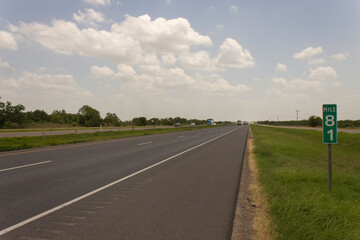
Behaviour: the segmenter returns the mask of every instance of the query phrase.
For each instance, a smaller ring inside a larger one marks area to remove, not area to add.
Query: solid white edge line
[[[38,165],[44,164],[52,162],[51,159],[50,161],[46,161],[30,164],[24,165],[10,168],[2,169],[1,168],[0,172],[10,171],[11,170],[22,168],[33,166]]]
[[[121,182],[141,173],[146,171],[157,166],[177,157],[195,149],[200,147],[217,139],[227,135],[237,130],[238,130],[238,128],[229,132],[216,137],[205,142],[188,149],[159,162],[143,169],[136,172],[125,177],[115,181],[102,187],[81,196],[65,203],[37,215],[7,228],[0,231],[0,236],[4,235],[4,234],[14,230],[18,228],[34,221],[52,213],[65,207],[77,202],[90,196],[94,194],[110,187]]]
[[[143,145],[150,144],[153,142],[151,141],[147,142],[136,144],[139,146]]]

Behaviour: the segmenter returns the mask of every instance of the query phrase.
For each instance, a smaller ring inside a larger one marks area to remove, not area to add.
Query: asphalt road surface
[[[235,126],[159,135],[34,149],[23,151],[5,152],[0,154],[0,239],[22,239],[29,240],[54,239],[230,239],[241,170],[249,126]]]

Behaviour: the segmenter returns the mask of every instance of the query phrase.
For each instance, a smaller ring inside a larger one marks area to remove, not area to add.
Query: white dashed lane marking
[[[153,142],[151,141],[147,142],[137,144],[138,146],[150,144]]]
[[[45,162],[41,162],[30,164],[24,165],[10,168],[2,169],[1,168],[0,172],[3,172],[17,169],[21,168],[30,167],[32,166],[44,164],[52,162],[53,161],[43,161]]]

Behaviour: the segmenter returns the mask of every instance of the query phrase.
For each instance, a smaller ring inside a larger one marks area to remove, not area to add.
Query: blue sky
[[[338,103],[339,119],[360,119],[360,71],[359,67],[360,49],[360,1],[197,1],[173,0],[140,1],[110,0],[31,0],[0,0],[0,95],[3,100],[24,104],[28,110],[43,109],[50,113],[54,109],[62,109],[75,113],[83,105],[87,104],[99,110],[103,116],[108,112],[114,112],[124,121],[138,116],[159,117],[213,118],[217,120],[291,120],[296,118],[296,110],[300,110],[299,119],[306,119],[311,115],[321,116],[321,105],[327,103]]]

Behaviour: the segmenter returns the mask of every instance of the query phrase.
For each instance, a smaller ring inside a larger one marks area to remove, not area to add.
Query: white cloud
[[[105,6],[110,5],[110,0],[84,0],[84,4],[85,3],[95,6]]]
[[[251,89],[247,86],[242,84],[232,85],[228,82],[222,78],[218,77],[213,82],[209,82],[201,79],[198,79],[198,81],[195,87],[200,90],[205,92],[217,94],[232,94],[245,92]]]
[[[308,62],[308,64],[313,65],[317,64],[321,64],[325,63],[325,59],[321,58],[317,59],[313,59]]]
[[[8,62],[4,61],[2,61],[1,57],[0,60],[0,66],[8,69],[14,71],[16,70],[15,67],[11,66]]]
[[[286,87],[287,86],[287,82],[285,78],[274,78],[271,80],[275,83]]]
[[[272,81],[278,85],[284,87],[282,88],[290,89],[301,90],[314,89],[320,91],[322,91],[322,84],[320,81],[308,80],[299,79],[295,79],[288,81],[284,78],[273,78]]]
[[[183,71],[185,70],[178,68],[171,68],[169,69],[161,69],[158,75],[154,79],[154,83],[156,87],[163,88],[168,88],[187,87],[191,86],[194,84],[194,80]]]
[[[224,28],[224,25],[222,24],[218,24],[217,23],[216,28],[220,30]]]
[[[287,101],[292,99],[301,100],[309,100],[308,96],[306,94],[302,93],[292,94],[288,94],[279,89],[275,88],[271,88],[265,92],[265,94],[271,97],[279,97],[287,99]]]
[[[156,54],[145,54],[142,61],[143,64],[158,65],[160,64],[160,62]]]
[[[143,15],[139,17],[126,16],[123,22],[113,24],[110,31],[100,30],[89,28],[80,29],[75,23],[63,20],[53,20],[51,25],[42,24],[37,22],[29,23],[21,22],[18,26],[10,25],[11,30],[30,43],[34,42],[59,54],[76,55],[91,57],[97,57],[111,60],[119,64],[160,64],[158,57],[160,57],[164,65],[171,65],[175,64],[177,60],[175,56],[178,56],[181,64],[185,67],[190,69],[202,71],[214,71],[221,70],[220,67],[246,68],[255,66],[255,60],[249,50],[245,49],[235,40],[231,38],[227,38],[219,48],[219,53],[216,58],[211,58],[207,51],[190,52],[190,49],[195,46],[213,46],[210,37],[200,34],[193,29],[185,18],[179,18],[167,20],[163,18],[158,18],[153,20],[147,15]],[[73,17],[80,23],[86,23],[94,26],[98,22],[106,21],[104,15],[91,9],[85,9],[85,12],[79,11]]]
[[[286,97],[286,98],[290,96],[279,89],[275,88],[272,88],[268,90],[265,93],[269,96],[275,96]]]
[[[3,85],[1,90],[3,90],[5,88],[9,88],[7,87],[13,88],[17,88],[21,85],[14,79],[3,79],[5,80],[0,80],[0,81],[2,84]]]
[[[15,102],[25,104],[27,110],[43,109],[46,111],[50,112],[56,109],[66,109],[66,111],[75,112],[83,105],[88,104],[92,105],[98,101],[98,97],[95,101],[93,93],[79,85],[71,74],[48,74],[29,72],[24,72],[18,77],[17,77],[0,80],[0,94],[8,99],[12,102],[15,101]]]
[[[226,67],[243,68],[247,68],[255,66],[255,60],[251,55],[249,50],[245,49],[235,40],[231,38],[226,38],[226,39],[220,47],[219,54],[217,57],[217,63],[221,66]]]
[[[238,13],[238,7],[235,5],[231,5],[230,8],[230,12],[236,14]]]
[[[309,58],[313,56],[318,54],[323,53],[323,51],[322,47],[312,48],[314,47],[309,47],[305,49],[300,52],[294,54],[293,57],[297,59],[300,59]]]
[[[125,20],[120,23],[112,24],[111,30],[115,33],[124,34],[140,42],[144,49],[151,52],[155,51],[163,53],[167,53],[188,52],[191,46],[213,46],[210,37],[199,34],[193,29],[187,19],[179,18],[167,20],[163,18],[158,18],[152,21],[148,14],[137,17],[134,17],[127,15]]]
[[[332,86],[337,87],[342,87],[342,83],[339,81],[335,81],[337,82],[333,82],[332,85]]]
[[[349,56],[349,54],[347,53],[338,53],[340,54],[336,54],[331,57],[339,61],[345,61]]]
[[[14,38],[11,33],[6,32],[4,31],[0,31],[0,48],[3,48],[13,50],[17,50],[17,44]]]
[[[43,73],[47,71],[47,68],[45,67],[41,67],[37,69],[36,72],[39,73]]]
[[[164,65],[169,66],[174,65],[176,63],[177,59],[173,54],[164,54],[166,55],[162,55],[161,58],[162,61]]]
[[[80,24],[91,26],[97,26],[97,23],[100,23],[105,21],[105,16],[103,13],[95,11],[94,9],[87,9],[89,8],[83,10],[85,11],[83,12],[80,10],[78,10],[78,12],[73,14],[73,17],[76,22]]]
[[[220,69],[216,67],[215,60],[211,59],[208,53],[204,51],[198,51],[200,52],[182,54],[179,58],[180,62],[185,68],[192,69],[200,71],[213,71],[220,70]]]
[[[80,30],[75,23],[69,22],[62,20],[53,20],[51,26],[34,22],[35,23],[22,23],[18,26],[11,26],[12,30],[24,36],[27,40],[35,42],[46,48],[50,49],[59,54],[69,54],[67,55],[77,54],[81,56],[88,56],[105,58],[120,63],[136,63],[142,60],[142,51],[138,41],[122,33],[117,33],[105,31],[103,30],[99,31],[89,28]]]
[[[101,66],[103,67],[97,66],[92,66],[90,69],[91,75],[97,78],[103,79],[103,78],[124,79],[130,79],[135,78],[136,73],[132,66],[124,64],[119,64],[117,67],[118,72],[115,72],[110,68],[107,66]]]
[[[88,97],[92,96],[92,93],[87,90],[81,88],[74,80],[72,75],[68,74],[39,74],[31,72],[23,72],[22,76],[18,78],[14,78],[6,79],[1,81],[4,86],[17,89],[18,90],[24,90],[30,93],[35,94],[42,93],[51,95],[53,93],[64,95],[75,95],[79,96]]]
[[[337,77],[338,76],[336,72],[332,67],[328,66],[324,67],[318,67],[314,69],[310,69],[309,79],[316,80],[322,80],[333,79]]]
[[[92,66],[90,69],[92,75],[98,77],[98,78],[107,77],[113,77],[114,75],[114,74],[113,70],[106,66],[98,67],[100,66]]]
[[[322,91],[322,84],[320,81],[316,81],[299,79],[295,79],[290,81],[289,82],[287,86],[288,88],[292,88],[297,90],[301,90],[314,89],[320,91]]]
[[[168,69],[164,68],[159,65],[142,65],[139,67],[143,73],[137,74],[135,70],[131,66],[125,65],[118,65],[118,71],[116,72],[105,66],[101,67],[95,66],[91,67],[91,73],[95,78],[110,77],[116,79],[122,82],[122,86],[127,90],[124,91],[134,91],[135,88],[139,95],[144,91],[149,91],[149,90],[160,93],[167,89],[197,90],[197,91],[216,94],[229,94],[243,92],[250,90],[248,86],[240,84],[236,85],[232,85],[228,82],[217,75],[204,76],[198,73],[196,77],[192,77],[185,73],[183,69],[177,67]]]
[[[135,77],[136,73],[132,66],[124,64],[119,64],[117,67],[118,72],[114,75],[117,77],[130,79],[134,77]]]
[[[149,74],[153,75],[153,76],[161,74],[164,72],[165,68],[163,68],[159,65],[153,64],[144,64],[139,66],[140,70]]]
[[[283,71],[287,71],[287,66],[285,64],[279,63],[278,63],[275,69],[275,71],[281,71],[279,72]]]
[[[255,60],[247,49],[243,48],[235,39],[227,38],[219,48],[218,55],[212,58],[208,51],[200,50],[193,52],[189,50],[212,46],[211,38],[195,31],[187,20],[183,18],[169,19],[159,18],[152,20],[147,14],[139,17],[126,16],[124,21],[112,25],[111,30],[99,30],[92,28],[80,28],[73,22],[62,20],[53,20],[50,24],[46,24],[34,22],[30,23],[21,23],[11,26],[13,33],[27,41],[28,45],[37,44],[58,54],[76,55],[88,57],[96,57],[114,61],[117,65],[117,69],[102,65],[90,67],[90,74],[95,79],[101,79],[101,87],[111,91],[110,95],[121,94],[131,100],[141,95],[144,99],[156,96],[163,96],[178,100],[182,98],[183,94],[191,95],[194,99],[200,95],[220,95],[227,96],[248,91],[249,87],[243,84],[232,84],[220,76],[207,76],[201,77],[189,75],[184,69],[190,69],[198,71],[215,71],[222,70],[221,67],[247,68],[255,65]],[[27,73],[26,79],[32,79],[34,86],[39,85],[39,91],[34,93],[41,95],[41,89],[48,89],[47,92],[63,96],[71,92],[67,87],[74,89],[76,84],[71,75],[63,74],[54,75],[41,73]],[[93,12],[87,10],[83,10],[76,13],[74,17],[79,23],[86,22]],[[17,86],[23,85],[23,89],[28,88],[30,93],[33,89],[29,87],[29,82],[21,79],[8,80],[8,85]],[[91,16],[91,25],[105,20],[105,16],[96,19]],[[73,95],[77,95],[77,90],[73,90]],[[58,79],[59,85],[52,79]]]

